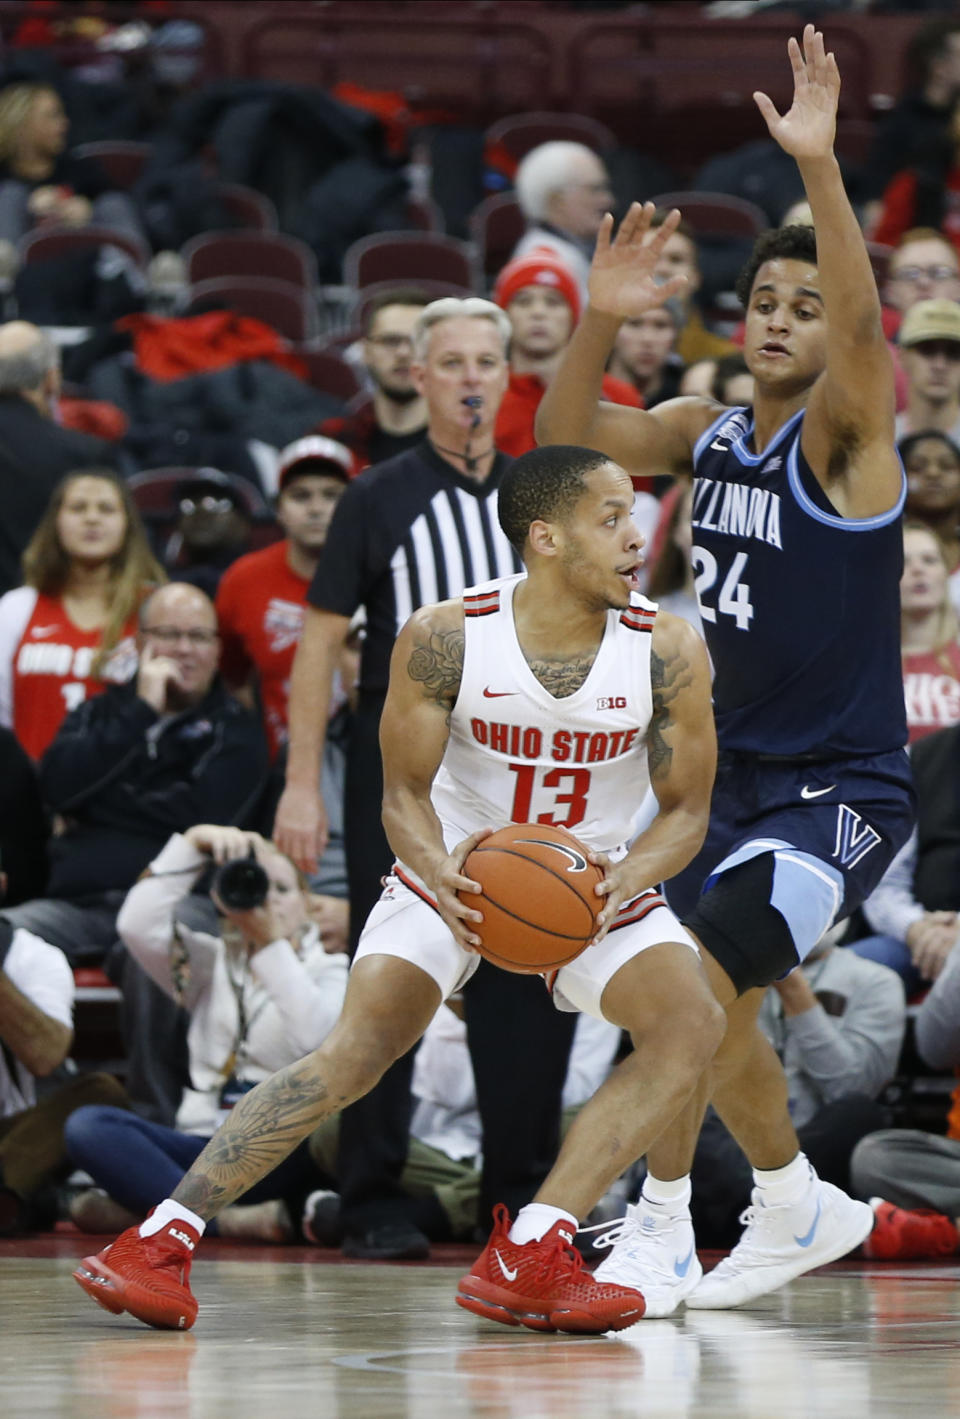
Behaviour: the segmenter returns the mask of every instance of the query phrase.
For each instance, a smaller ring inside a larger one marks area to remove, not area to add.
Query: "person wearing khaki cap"
[[[899,334],[902,366],[907,377],[907,406],[896,418],[896,435],[898,439],[925,430],[934,430],[946,434],[955,441],[960,440],[960,303],[942,298],[918,301],[906,313]]]

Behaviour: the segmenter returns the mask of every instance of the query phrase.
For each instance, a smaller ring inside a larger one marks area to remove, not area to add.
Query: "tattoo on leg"
[[[282,1162],[319,1123],[351,1101],[347,1096],[333,1097],[318,1076],[310,1055],[265,1080],[242,1099],[204,1149],[174,1192],[172,1197],[208,1221]]]

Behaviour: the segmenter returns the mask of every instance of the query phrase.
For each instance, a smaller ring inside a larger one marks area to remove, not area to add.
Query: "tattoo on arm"
[[[209,1221],[285,1159],[318,1124],[352,1100],[346,1094],[333,1095],[319,1075],[315,1061],[309,1055],[270,1077],[245,1095],[201,1153],[174,1192],[173,1198]]]
[[[452,709],[459,692],[463,669],[465,636],[462,629],[430,632],[417,640],[408,660],[407,671],[410,679],[423,685],[426,696],[435,700],[448,711]]]
[[[653,694],[653,712],[647,737],[649,767],[651,780],[661,779],[668,774],[672,763],[673,750],[666,738],[675,722],[671,712],[671,706],[681,692],[693,683],[692,666],[682,653],[670,650],[664,658],[651,649],[651,682]]]

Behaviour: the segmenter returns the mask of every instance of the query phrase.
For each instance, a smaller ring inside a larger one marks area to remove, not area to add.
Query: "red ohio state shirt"
[[[130,618],[99,679],[90,670],[101,641],[102,630],[81,630],[70,619],[61,600],[21,586],[0,599],[0,722],[10,726],[29,755],[35,760],[40,758],[55,736],[66,714],[87,698],[100,693],[108,682],[124,682],[134,673],[137,663],[135,615]]]

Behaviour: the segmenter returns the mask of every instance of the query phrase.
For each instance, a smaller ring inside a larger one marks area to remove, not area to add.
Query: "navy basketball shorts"
[[[664,887],[671,908],[727,970],[739,990],[770,983],[806,957],[829,926],[853,912],[873,890],[915,825],[915,799],[909,760],[904,749],[856,759],[784,760],[727,751],[720,753],[706,841],[693,862]]]

